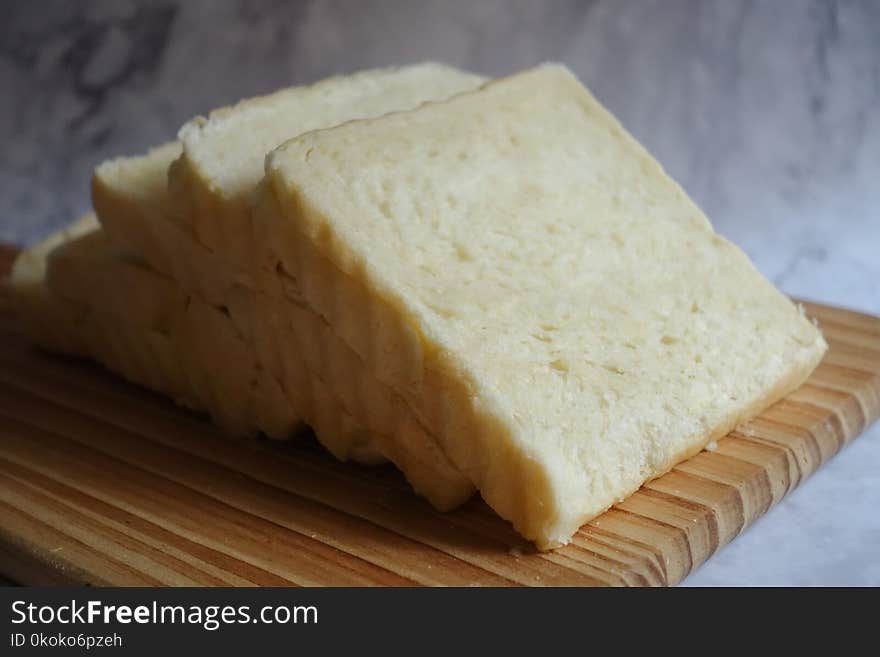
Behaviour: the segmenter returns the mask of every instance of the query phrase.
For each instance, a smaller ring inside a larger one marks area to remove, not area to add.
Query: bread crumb
[[[743,424],[736,427],[735,431],[747,437],[751,437],[757,435],[757,431],[749,424]]]
[[[523,552],[521,548],[518,546],[514,546],[508,549],[508,551],[510,555],[516,558],[523,556]]]
[[[718,445],[717,441],[712,440],[714,441],[709,442],[705,447],[705,450],[710,452],[714,452],[718,449]]]

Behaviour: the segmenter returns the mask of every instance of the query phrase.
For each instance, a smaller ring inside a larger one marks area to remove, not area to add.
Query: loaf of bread
[[[364,361],[370,372],[401,396],[421,423],[430,428],[453,463],[475,483],[487,503],[542,549],[564,544],[582,524],[799,385],[815,366],[826,348],[819,331],[755,269],[741,251],[713,232],[708,220],[661,168],[564,67],[548,65],[497,81],[441,103],[301,135],[270,154],[257,240],[263,263],[271,271],[279,264],[295,278],[301,295]]]
[[[706,218],[661,168],[564,67],[549,64],[495,82],[436,64],[368,71],[241,102],[185,124],[177,140],[137,157],[118,158],[97,167],[91,186],[101,229],[92,215],[20,255],[11,278],[20,312],[36,341],[55,350],[90,356],[128,378],[209,414],[228,431],[286,437],[305,421],[334,456],[369,463],[391,460],[419,493],[440,509],[453,509],[478,489],[491,507],[544,550],[566,543],[582,524],[801,384],[827,348],[819,331],[753,267],[744,254],[715,233]]]

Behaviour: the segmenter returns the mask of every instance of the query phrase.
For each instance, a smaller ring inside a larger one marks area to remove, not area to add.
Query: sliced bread
[[[169,171],[170,202],[175,218],[190,224],[199,241],[241,268],[249,268],[252,244],[248,209],[251,196],[263,176],[265,155],[284,141],[306,131],[328,127],[354,119],[380,116],[389,112],[414,108],[426,101],[442,99],[478,87],[485,78],[436,63],[425,63],[405,67],[367,70],[350,75],[332,77],[308,86],[288,88],[269,95],[245,100],[233,106],[215,110],[207,118],[199,117],[184,125],[178,134],[184,150]]]
[[[13,296],[31,337],[41,345],[65,353],[90,356],[134,382],[171,396],[179,403],[194,409],[208,411],[219,425],[235,434],[253,433],[258,426],[274,437],[288,437],[301,426],[288,401],[279,402],[279,387],[268,377],[258,376],[253,351],[234,332],[228,316],[202,307],[206,305],[182,292],[171,279],[148,270],[113,244],[99,228],[94,216],[88,216],[19,256],[12,281]],[[217,367],[217,352],[223,353],[226,367]]]
[[[198,242],[185,221],[177,220],[169,209],[167,190],[168,168],[181,154],[180,142],[173,142],[153,149],[144,155],[118,158],[103,163],[96,168],[91,182],[93,205],[103,228],[114,241],[140,256],[155,270],[172,277],[185,288],[211,303],[220,304],[224,295],[240,278],[235,270],[219,256]]]
[[[294,276],[305,299],[362,358],[372,374],[398,392],[423,425],[430,428],[453,463],[476,483],[487,503],[542,549],[565,544],[579,526],[798,386],[817,364],[826,347],[819,331],[756,270],[741,251],[713,232],[708,220],[649,155],[564,67],[548,65],[506,78],[442,103],[301,135],[269,155],[258,248],[269,271],[279,263]]]
[[[239,286],[227,291],[228,309],[218,309],[178,286],[174,280],[150,270],[110,239],[91,219],[71,232],[77,236],[69,241],[66,233],[50,241],[48,246],[20,260],[43,273],[29,273],[33,288],[39,279],[47,294],[36,296],[41,305],[22,300],[40,325],[50,312],[60,316],[60,337],[45,345],[69,353],[91,356],[133,381],[169,395],[190,408],[205,410],[228,432],[245,435],[259,429],[274,437],[288,437],[298,425],[299,411],[313,428],[317,437],[337,458],[371,464],[392,460],[404,473],[415,489],[441,510],[455,507],[472,495],[473,485],[452,467],[437,446],[412,419],[380,434],[363,427],[339,404],[337,393],[326,381],[309,373],[297,337],[288,323],[272,320],[269,311],[255,314],[254,292]],[[251,328],[255,316],[260,323],[256,345],[274,350],[280,371],[261,367]],[[60,338],[66,339],[63,348],[55,346]],[[276,371],[284,373],[283,380],[273,375]],[[77,311],[77,322],[70,321]]]
[[[97,229],[98,223],[94,215],[87,214],[64,228],[49,235],[42,241],[19,253],[13,264],[9,277],[3,280],[3,284],[9,286],[12,293],[10,297],[17,317],[28,336],[49,348],[66,353],[76,353],[81,347],[81,342],[74,333],[67,330],[68,325],[75,325],[83,313],[78,306],[58,301],[46,285],[46,272],[49,254],[58,246]]]
[[[42,242],[18,254],[9,281],[17,317],[24,326],[29,338],[41,346],[58,352],[95,358],[132,381],[164,392],[190,408],[203,408],[188,385],[183,368],[179,364],[167,336],[134,323],[96,320],[93,305],[101,305],[93,296],[87,304],[54,294],[48,285],[47,274],[50,256],[58,248],[94,233],[99,228],[96,218],[90,214],[48,237]],[[112,330],[105,330],[111,323],[115,325]]]
[[[317,436],[338,458],[349,458],[353,446],[364,452],[368,443],[401,470],[416,490],[440,509],[452,509],[470,497],[474,489],[470,479],[458,471],[398,396],[385,385],[368,375],[356,354],[330,330],[329,326],[297,298],[295,281],[290,281],[284,294],[285,281],[274,272],[259,272],[259,281],[252,280],[204,246],[169,214],[166,193],[156,181],[174,150],[163,146],[143,156],[108,163],[97,168],[93,181],[93,198],[104,228],[156,267],[162,266],[189,293],[227,312],[239,331],[256,350],[259,367],[275,376],[297,413],[314,428]],[[327,418],[335,415],[348,416],[358,431],[341,434]],[[255,292],[259,294],[259,304],[250,300]]]

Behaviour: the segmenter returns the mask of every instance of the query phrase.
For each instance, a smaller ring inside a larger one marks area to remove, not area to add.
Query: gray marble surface
[[[29,243],[89,207],[87,182],[91,168],[105,157],[136,152],[173,136],[181,122],[210,108],[277,87],[359,68],[436,59],[496,76],[549,59],[567,63],[659,159],[710,216],[718,229],[743,247],[766,275],[791,294],[880,314],[880,2],[684,0],[561,2],[557,1],[268,1],[227,0],[172,2],[2,0],[0,14],[0,240]],[[880,584],[880,427],[875,427],[687,580],[686,584]]]

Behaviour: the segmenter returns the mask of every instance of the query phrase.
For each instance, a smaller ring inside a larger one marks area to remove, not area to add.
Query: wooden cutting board
[[[699,453],[581,529],[570,545],[549,553],[536,553],[478,498],[451,514],[439,514],[410,492],[403,478],[390,467],[369,468],[335,462],[309,436],[282,444],[261,440],[241,441],[222,436],[207,422],[84,361],[48,355],[28,347],[15,330],[7,298],[0,296],[0,574],[24,584],[200,585],[659,585],[676,583],[785,496],[880,415],[880,318],[807,303],[807,312],[818,319],[831,348],[807,384],[707,452]],[[0,254],[7,267],[14,251],[5,249]]]

